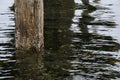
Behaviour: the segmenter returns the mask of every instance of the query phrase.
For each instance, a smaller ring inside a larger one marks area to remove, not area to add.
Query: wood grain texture
[[[43,46],[44,42],[43,41],[44,37],[43,36],[43,23],[44,25],[43,20],[44,19],[43,12],[44,12],[43,9],[43,0],[15,0],[15,14],[16,22],[15,20],[16,24],[16,48],[19,49],[35,49],[40,50]]]

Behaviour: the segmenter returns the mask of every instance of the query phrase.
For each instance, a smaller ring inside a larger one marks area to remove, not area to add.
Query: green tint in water
[[[86,9],[87,7],[83,5],[77,5],[76,3],[77,9],[75,6],[74,2],[72,2],[73,0],[66,1],[66,0],[61,2],[56,0],[55,1],[45,0],[45,49],[44,66],[47,70],[46,72],[50,74],[52,78],[50,79],[53,80],[109,80],[113,79],[115,80],[120,78],[119,66],[116,65],[120,62],[119,58],[119,54],[118,52],[120,48],[120,46],[112,36],[103,35],[97,32],[99,32],[100,31],[104,33],[108,31],[109,29],[114,28],[115,28],[116,24],[116,23],[111,20],[104,19],[105,17],[101,17],[101,15],[106,16],[108,19],[110,16],[105,14],[109,14],[105,12],[110,12],[110,9],[106,8],[103,8],[107,6],[100,7],[98,5],[96,9]],[[98,0],[94,0],[94,4],[98,4],[97,3]]]
[[[116,29],[117,25],[116,26],[117,23],[112,20],[111,16],[113,16],[112,10],[107,7],[106,9],[106,4],[101,7],[100,0],[94,0],[93,4],[98,5],[93,10],[93,6],[88,5],[84,6],[81,2],[81,4],[75,4],[73,0],[44,0],[45,14],[45,45],[45,50],[43,55],[42,55],[38,53],[27,52],[21,51],[21,53],[17,53],[16,55],[17,59],[17,67],[19,70],[19,75],[15,77],[17,78],[14,80],[119,80],[120,78],[120,54],[119,56],[120,45],[115,37],[111,35],[107,35],[105,34],[111,30],[110,33],[112,32],[112,29]]]

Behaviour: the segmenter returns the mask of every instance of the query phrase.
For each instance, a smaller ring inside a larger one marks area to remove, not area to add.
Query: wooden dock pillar
[[[43,36],[43,24],[44,26],[43,20],[44,22],[43,17],[44,19],[43,14],[43,0],[15,0],[15,16],[16,32],[16,47],[19,51],[20,48],[20,50],[22,49],[27,50],[31,49],[35,50],[39,50],[40,51],[43,47],[44,42],[43,41],[44,37]]]

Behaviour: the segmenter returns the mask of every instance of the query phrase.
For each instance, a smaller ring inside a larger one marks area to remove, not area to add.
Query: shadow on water
[[[17,52],[15,56],[14,52],[15,54],[14,37],[14,24],[13,20],[14,20],[13,12],[9,11],[3,12],[7,9],[6,8],[0,11],[0,79],[3,80],[37,80],[119,80],[120,78],[120,45],[118,39],[115,38],[113,34],[109,35],[107,34],[109,33],[113,33],[113,30],[118,28],[117,22],[112,19],[113,18],[115,14],[112,10],[110,4],[108,4],[100,3],[104,0],[95,0],[86,4],[86,3],[78,2],[81,0],[75,0],[75,4],[73,0],[44,0],[45,10],[45,50],[43,53],[43,55],[38,53],[33,53],[29,51],[26,52],[24,51]],[[5,4],[9,1],[5,0],[2,2]],[[115,32],[116,36],[118,36]],[[4,7],[3,4],[2,7]],[[108,1],[110,0],[105,0]]]
[[[110,10],[109,6],[103,5],[101,7],[100,0],[95,0],[89,4],[85,5],[81,4],[83,3],[76,4],[76,8],[74,4],[67,3],[67,6],[72,5],[74,5],[73,7],[62,7],[64,6],[59,4],[61,3],[56,0],[52,2],[48,2],[51,0],[45,0],[45,48],[45,52],[44,65],[46,68],[48,73],[50,73],[54,80],[111,80],[115,80],[120,79],[119,62],[120,62],[119,55],[120,44],[116,42],[118,41],[111,35],[106,35],[106,32],[110,32],[108,31],[117,27],[116,22],[112,20],[112,15],[109,14],[113,14],[111,8]],[[96,6],[96,10],[95,7],[93,10],[93,8],[92,4]],[[88,5],[90,5],[89,7],[92,7],[92,8],[87,9]],[[74,1],[77,2],[77,1],[78,0]],[[67,1],[62,1],[65,2]]]
[[[41,54],[36,52],[36,54],[34,51],[34,53],[30,51],[17,51],[16,55],[17,61],[17,65],[16,66],[18,69],[18,73],[16,77],[15,76],[15,80],[45,80],[45,78],[47,75],[45,73],[45,69],[43,64],[43,60],[41,59],[43,59]]]

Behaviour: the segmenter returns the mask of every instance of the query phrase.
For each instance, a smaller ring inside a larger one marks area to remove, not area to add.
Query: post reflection
[[[26,53],[18,54],[18,58],[17,58],[19,62],[18,66],[20,70],[20,75],[17,79],[21,79],[29,80],[27,79],[40,80],[105,80],[118,79],[120,78],[119,67],[117,67],[120,61],[119,59],[118,52],[120,50],[120,46],[113,37],[113,36],[104,35],[100,33],[99,32],[101,28],[103,33],[107,32],[108,28],[115,28],[115,25],[111,25],[111,23],[116,23],[110,19],[107,20],[109,21],[103,20],[103,16],[107,14],[104,9],[98,9],[91,5],[91,4],[88,0],[84,0],[82,6],[78,4],[76,9],[75,4],[73,0],[61,0],[63,1],[56,0],[50,1],[52,0],[44,0],[45,6],[45,51],[43,56],[34,53],[27,52],[27,55]],[[99,4],[100,0],[94,0],[93,5],[95,1],[95,3]],[[89,4],[91,8],[87,9]],[[102,14],[98,15],[100,11]],[[79,5],[82,8],[78,8]],[[109,19],[109,16],[105,16],[108,17]],[[74,6],[69,6],[72,5]]]
[[[43,63],[42,52],[38,53],[39,52],[25,51],[17,51],[16,54],[17,62],[16,66],[18,69],[18,73],[15,78],[15,80],[43,80],[45,79],[41,79],[45,77],[44,75],[45,71]]]
[[[57,0],[53,0],[51,3],[51,0],[44,0],[45,10],[45,50],[43,53],[43,55],[41,55],[41,53],[32,52],[26,51],[28,52],[24,51],[17,52],[16,56],[17,58],[17,66],[19,70],[19,74],[16,78],[16,80],[64,80],[67,75],[68,77],[69,73],[68,71],[65,71],[65,68],[69,68],[70,66],[70,62],[69,64],[67,60],[69,57],[67,56],[70,55],[71,51],[70,49],[66,49],[69,47],[70,39],[67,35],[71,34],[71,30],[70,32],[69,28],[71,21],[72,23],[71,19],[73,16],[73,11],[75,11],[71,8],[74,6],[74,4],[73,0],[65,0],[61,1]],[[68,2],[72,4],[73,6],[67,6]],[[67,10],[68,9],[70,10]],[[68,53],[69,51],[69,54]]]
[[[89,15],[92,13],[96,14],[94,15],[100,14],[95,12],[97,12],[97,9],[87,9],[82,8],[84,9],[76,9],[80,11],[81,11],[81,13],[75,14],[73,18],[73,24],[75,24],[70,27],[71,32],[72,30],[74,35],[72,41],[72,45],[74,45],[70,48],[72,48],[72,52],[75,55],[71,56],[71,64],[72,68],[68,71],[70,72],[72,77],[73,77],[73,80],[104,80],[109,79],[107,80],[114,79],[117,77],[119,77],[120,73],[116,70],[114,70],[115,64],[120,61],[116,56],[115,58],[115,52],[116,54],[118,50],[119,52],[120,47],[120,44],[115,41],[112,36],[108,36],[102,35],[96,32],[100,31],[99,30],[99,26],[105,27],[107,26],[112,27],[111,23],[109,26],[109,22],[113,23],[115,22],[109,21],[103,21],[103,25],[102,23],[101,25],[103,17],[101,17],[100,21],[96,21],[96,18],[98,18],[98,16],[96,17]],[[81,2],[86,5],[85,6],[89,4],[90,3],[86,0]],[[97,0],[93,1],[95,2],[99,1]],[[91,22],[94,22],[94,24],[91,24]],[[92,28],[93,32],[90,32]],[[74,30],[78,30],[77,32]],[[74,26],[78,25],[77,26],[77,27]],[[102,14],[103,15],[106,13]],[[88,3],[85,3],[86,2]],[[75,11],[76,13],[76,10]]]
[[[89,0],[81,0],[83,4],[88,5],[89,5]]]

